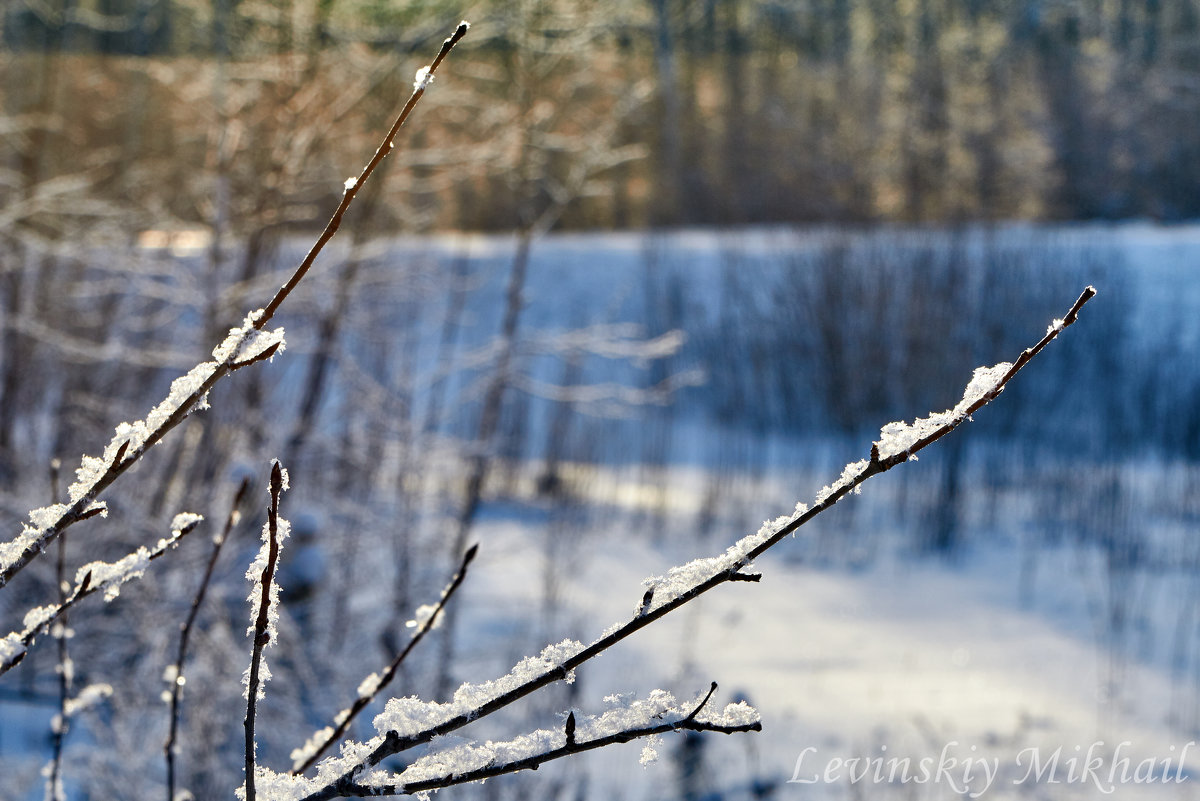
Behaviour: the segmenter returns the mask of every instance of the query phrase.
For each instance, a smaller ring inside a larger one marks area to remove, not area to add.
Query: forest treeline
[[[478,32],[406,150],[406,180],[390,182],[369,216],[383,231],[531,227],[549,206],[559,227],[589,228],[700,224],[1122,218],[1189,219],[1200,215],[1200,6],[1198,0],[1008,0],[811,0],[613,0],[590,2],[490,3],[470,10]],[[3,194],[28,197],[42,181],[69,176],[94,199],[116,203],[143,223],[225,224],[246,237],[265,227],[311,226],[379,128],[389,106],[420,65],[414,56],[460,8],[439,2],[391,3],[358,0],[49,0],[9,4],[3,14],[3,159],[10,177]]]

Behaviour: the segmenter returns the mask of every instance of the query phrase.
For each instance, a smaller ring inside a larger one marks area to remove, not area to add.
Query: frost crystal
[[[892,422],[882,427],[880,440],[875,443],[880,460],[885,460],[898,454],[907,453],[921,441],[945,426],[957,423],[967,416],[968,409],[989,394],[995,392],[1011,368],[1011,363],[1003,362],[994,366],[976,368],[962,398],[953,409],[918,419],[911,424],[903,422]]]
[[[430,66],[424,66],[417,71],[415,77],[413,87],[414,91],[421,91],[426,89],[432,81],[434,76],[430,71]]]
[[[128,581],[142,577],[150,561],[151,553],[144,545],[118,561],[111,563],[96,560],[81,567],[76,571],[75,582],[78,586],[90,572],[90,586],[95,587],[104,586],[104,600],[110,602],[119,596],[122,585]]]
[[[254,784],[257,798],[267,801],[295,801],[313,793],[318,789],[319,782],[300,776],[293,776],[287,773],[277,773],[263,766],[256,766]],[[245,800],[246,795],[244,785],[235,791],[237,798]]]
[[[642,749],[639,761],[640,765],[645,768],[658,761],[659,755],[656,747],[660,744],[661,739],[657,734],[648,738],[647,742]]]
[[[64,709],[66,717],[71,717],[93,706],[100,701],[112,695],[113,689],[111,685],[100,683],[89,685],[82,690],[73,698],[68,700]]]
[[[423,604],[416,609],[414,613],[414,619],[407,620],[405,624],[406,628],[415,628],[424,626],[438,609],[437,604]],[[430,629],[436,629],[440,626],[441,618],[438,618]]]
[[[173,519],[171,525],[172,535],[177,537],[187,530],[204,520],[204,516],[197,514],[184,512],[176,515]]]
[[[33,631],[39,628],[45,623],[52,618],[58,607],[52,605],[31,608],[25,615],[23,621],[23,626],[26,631]]]
[[[293,750],[289,756],[293,763],[294,768],[298,768],[306,762],[317,750],[335,731],[333,727],[327,726],[317,731],[300,747]]]
[[[817,505],[823,504],[832,496],[858,479],[862,472],[867,469],[868,463],[865,459],[846,465],[840,477],[834,484],[825,486],[817,495],[815,501]]]
[[[373,672],[364,679],[357,688],[357,692],[358,696],[363,697],[373,695],[379,689],[380,677],[378,674]]]
[[[26,650],[20,634],[14,632],[5,636],[0,642],[0,666],[9,665]]]
[[[423,701],[413,696],[389,699],[384,710],[374,720],[374,726],[381,735],[392,732],[401,737],[417,734],[453,718],[474,712],[480,706],[532,680],[561,667],[563,663],[583,649],[582,643],[572,640],[565,640],[557,644],[548,646],[537,656],[523,658],[506,676],[478,684],[465,683],[458,688],[450,702],[442,703]],[[567,675],[568,682],[574,676]]]
[[[760,721],[760,715],[755,708],[743,701],[741,702],[728,704],[719,715],[712,716],[706,715],[703,711],[697,717],[698,721],[724,726],[748,726]]]
[[[266,644],[274,643],[277,639],[277,628],[280,604],[280,588],[277,580],[279,559],[284,543],[290,535],[290,522],[274,513],[275,540],[272,544],[272,523],[270,518],[263,525],[260,549],[244,575],[252,585],[247,597],[251,608],[250,624],[247,630],[247,636],[255,636],[258,617],[263,597],[263,580],[273,547],[276,551],[275,572],[270,578],[267,590],[266,623]],[[271,676],[266,660],[260,656],[260,680],[256,692],[256,699],[261,700],[265,694],[265,685]],[[281,492],[289,488],[289,477],[287,469],[279,468]],[[243,674],[244,697],[249,697],[251,664]],[[277,459],[273,464],[278,467]]]

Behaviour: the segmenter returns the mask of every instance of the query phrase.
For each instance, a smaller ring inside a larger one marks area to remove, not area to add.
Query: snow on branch
[[[270,677],[270,671],[263,656],[265,647],[277,639],[277,626],[279,611],[279,585],[275,580],[279,557],[283,542],[290,534],[290,523],[278,515],[281,493],[288,488],[288,475],[277,460],[273,460],[270,480],[268,518],[262,533],[263,544],[247,571],[246,576],[252,582],[248,600],[255,613],[247,634],[252,636],[252,651],[250,663],[243,677],[247,707],[245,722],[245,782],[241,796],[247,801],[255,801],[255,727],[257,704],[264,696],[264,684]]]
[[[729,734],[762,730],[758,711],[743,702],[728,705],[721,711],[708,711],[708,705],[717,688],[715,681],[706,693],[681,704],[667,691],[655,690],[644,700],[626,701],[623,697],[611,696],[606,700],[612,707],[596,717],[569,712],[562,728],[537,730],[508,740],[477,742],[445,737],[444,744],[419,758],[397,775],[382,771],[366,771],[364,767],[344,773],[337,781],[325,783],[331,763],[362,759],[368,744],[348,743],[343,746],[343,758],[322,763],[316,779],[280,774],[260,767],[255,780],[264,797],[276,801],[318,801],[339,797],[373,797],[423,793],[538,767],[545,762],[623,742],[683,730]]]
[[[83,455],[74,481],[68,488],[69,503],[61,503],[30,512],[30,522],[14,540],[0,544],[0,587],[34,558],[53,540],[70,525],[97,514],[106,514],[104,505],[95,501],[96,497],[193,411],[208,408],[207,395],[218,380],[241,367],[271,358],[285,347],[284,329],[262,330],[263,310],[258,310],[247,315],[241,326],[230,330],[224,341],[213,350],[213,361],[203,362],[172,382],[168,395],[147,414],[146,419],[120,423],[100,456]]]
[[[105,592],[105,601],[112,601],[118,596],[124,583],[142,577],[149,564],[171,550],[203,520],[202,516],[190,513],[181,513],[172,520],[170,536],[159,540],[153,548],[142,546],[115,562],[94,561],[76,570],[75,585],[62,603],[31,608],[24,616],[22,631],[10,633],[0,641],[0,675],[19,664],[36,638],[80,600],[101,590]]]
[[[266,330],[267,323],[307,273],[340,226],[342,218],[369,177],[392,149],[395,137],[412,112],[439,65],[467,31],[470,25],[464,20],[443,43],[441,49],[373,155],[352,185],[348,181],[342,199],[322,232],[296,269],[265,307],[249,313],[240,328],[235,328],[213,352],[214,361],[203,362],[173,382],[168,397],[151,411],[145,420],[120,424],[100,457],[85,456],[70,489],[70,503],[51,506],[31,513],[31,520],[13,540],[0,543],[0,588],[42,552],[44,548],[70,526],[99,512],[95,499],[193,410],[207,408],[207,394],[220,380],[241,367],[271,358],[285,347],[283,329]],[[0,658],[13,647],[7,639],[0,642]]]
[[[507,741],[451,745],[420,758],[394,778],[381,771],[367,776],[365,782],[344,789],[347,796],[384,796],[421,793],[539,767],[546,762],[614,744],[676,731],[716,732],[729,734],[762,730],[758,711],[744,703],[730,704],[717,713],[705,711],[718,686],[714,681],[707,693],[689,702],[679,703],[665,690],[653,690],[647,699],[615,707],[597,716],[578,716],[574,710],[568,714],[564,728],[560,730],[541,729]]]
[[[381,674],[373,673],[362,681],[358,689],[358,696],[351,706],[335,715],[334,726],[323,728],[314,734],[305,745],[294,750],[290,755],[293,761],[293,773],[301,773],[307,770],[335,743],[341,740],[354,718],[390,684],[404,660],[431,629],[436,626],[440,613],[466,577],[466,572],[477,552],[478,545],[472,545],[465,553],[456,573],[442,593],[436,605],[419,609],[415,620],[411,621],[416,630],[408,643]]]

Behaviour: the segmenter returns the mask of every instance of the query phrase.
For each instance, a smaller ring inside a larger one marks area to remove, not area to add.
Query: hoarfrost
[[[234,367],[240,367],[265,356],[273,347],[277,353],[286,348],[284,329],[259,330],[255,327],[264,313],[261,308],[248,314],[239,328],[231,329],[225,339],[212,353],[215,362],[208,363],[214,370],[218,363],[228,362]]]
[[[31,608],[27,611],[23,620],[23,626],[26,631],[33,631],[38,629],[52,618],[58,609],[57,605],[48,605]]]
[[[0,543],[0,570],[6,569],[15,563],[28,548],[36,546],[48,530],[59,524],[62,518],[71,507],[67,504],[58,503],[29,511],[30,524],[24,524],[21,533],[11,541]],[[107,506],[102,502],[94,502],[84,509],[84,514],[107,516]],[[72,498],[72,501],[78,500],[80,496]],[[84,457],[85,461],[92,457]]]
[[[431,743],[432,751],[414,762],[397,777],[375,771],[364,782],[377,787],[395,782],[405,785],[464,774],[491,766],[516,763],[562,748],[565,734],[561,729],[540,729],[505,741],[465,742],[455,737],[435,738]],[[597,716],[576,714],[576,742],[583,743],[628,732],[681,723],[693,712],[702,695],[685,704],[679,704],[671,693],[660,689],[652,691],[646,699],[632,700],[623,695],[608,696],[604,702],[616,706]],[[759,721],[757,712],[744,703],[728,705],[723,713],[702,720],[718,725],[747,725]],[[657,758],[658,735],[651,735],[641,763],[646,766]]]
[[[81,584],[84,578],[90,573],[90,586],[95,587],[104,587],[104,598],[107,603],[119,596],[123,584],[129,581],[143,576],[151,557],[151,551],[144,546],[141,547],[114,563],[96,561],[86,564],[78,569],[75,576],[76,585]]]
[[[287,773],[278,773],[262,766],[256,766],[254,770],[256,797],[265,801],[296,801],[318,790],[317,782],[301,776],[294,776]],[[244,785],[235,791],[236,797],[243,800],[247,797]]]
[[[293,763],[294,768],[297,768],[308,760],[327,739],[332,736],[335,730],[332,726],[327,726],[317,731],[301,746],[293,750],[289,756]]]
[[[0,642],[0,666],[6,666],[12,664],[18,656],[25,652],[26,648],[19,633],[14,632],[5,636]]]
[[[415,75],[413,87],[414,92],[425,90],[430,84],[434,77],[428,65],[419,69]]]
[[[381,678],[378,673],[373,672],[364,679],[357,688],[357,692],[358,696],[363,697],[373,695],[379,688]]]
[[[460,715],[472,713],[482,705],[497,698],[538,677],[561,668],[563,663],[580,652],[584,647],[582,643],[572,640],[564,640],[559,643],[548,646],[538,655],[524,658],[505,676],[478,684],[464,683],[456,691],[452,700],[446,703],[423,701],[413,696],[389,699],[384,710],[373,719],[375,728],[381,735],[392,731],[401,738],[425,731]],[[566,681],[573,681],[573,674],[567,674]]]
[[[6,570],[18,561],[23,553],[30,547],[35,545],[39,540],[45,529],[41,527],[32,527],[26,524],[19,535],[12,540],[0,544],[0,571]]]
[[[214,361],[203,362],[172,382],[168,396],[150,411],[145,420],[120,423],[100,456],[83,455],[74,481],[68,488],[68,496],[72,505],[96,492],[97,484],[116,466],[135,460],[153,436],[161,436],[162,427],[174,417],[185,416],[195,409],[207,408],[207,393],[199,392],[225,363],[233,370],[261,359],[271,358],[286,347],[283,328],[263,332],[255,327],[262,318],[264,311],[260,308],[248,314],[240,327],[232,329],[212,353]],[[66,504],[55,504],[30,512],[31,526],[27,524],[15,539],[0,544],[0,572],[10,570],[30,548],[38,547],[49,531],[61,525],[64,517],[71,507]],[[101,502],[94,502],[81,511],[86,515],[107,513],[107,507]]]
[[[661,738],[657,735],[649,737],[641,752],[639,763],[644,769],[658,761],[659,755],[656,747],[660,744]]]
[[[43,530],[53,525],[69,508],[66,504],[59,503],[33,510],[29,512],[30,521],[39,529]]]
[[[256,701],[262,701],[265,697],[265,686],[272,677],[272,674],[267,661],[265,657],[261,657],[259,663],[259,680],[256,695]],[[243,673],[241,681],[243,688],[242,696],[248,700],[251,666],[247,666]]]
[[[713,716],[705,715],[703,712],[697,716],[697,721],[724,726],[747,726],[759,722],[761,718],[758,710],[743,701],[735,703],[730,703],[723,709],[719,715]]]
[[[869,464],[867,460],[861,460],[846,465],[839,479],[832,484],[824,487],[817,495],[815,501],[816,505],[822,505],[831,497],[843,489],[856,481],[867,468]]]
[[[172,532],[170,537],[159,539],[152,550],[142,546],[116,562],[93,561],[79,568],[75,575],[75,584],[80,585],[90,572],[89,584],[93,588],[105,587],[104,601],[111,601],[119,596],[122,585],[128,581],[142,577],[151,560],[176,545],[181,537],[202,520],[203,516],[191,513],[179,513],[172,521]]]
[[[113,689],[111,685],[103,683],[87,685],[73,698],[68,700],[64,708],[65,716],[69,718],[91,707],[112,695]]]
[[[970,408],[990,393],[995,392],[1012,367],[1011,363],[1003,362],[991,367],[976,368],[962,398],[953,409],[918,419],[911,424],[900,421],[890,423],[881,428],[881,439],[875,443],[880,461],[911,451],[922,439],[931,435],[944,426],[955,424],[966,417]]]
[[[184,512],[176,515],[173,519],[171,525],[172,535],[176,537],[181,536],[183,532],[198,524],[204,520],[204,516],[194,513]]]
[[[269,518],[263,525],[261,537],[262,543],[258,552],[244,574],[252,586],[247,596],[251,610],[250,624],[247,629],[247,636],[254,636],[263,596],[262,578],[269,562],[272,545],[271,522]],[[275,572],[271,577],[267,590],[266,629],[267,645],[277,641],[277,629],[280,605],[280,587],[277,580],[279,563],[284,543],[290,535],[290,522],[276,513],[275,518],[275,541],[276,553]],[[265,686],[271,675],[266,659],[260,655],[260,679],[255,697],[260,700],[265,696]],[[281,492],[289,488],[289,475],[287,470],[280,466]],[[249,665],[243,675],[244,697],[248,697],[251,667]],[[272,463],[278,466],[277,460]]]
[[[438,609],[437,604],[423,604],[416,609],[414,613],[414,618],[409,620],[405,623],[406,628],[417,628],[425,625]],[[431,627],[431,629],[437,629],[441,623],[441,618],[438,618]]]
[[[749,565],[754,551],[771,540],[777,533],[808,511],[807,504],[798,503],[792,515],[783,515],[772,521],[765,521],[758,531],[742,538],[727,548],[722,555],[714,557],[702,557],[670,569],[666,575],[650,577],[643,581],[643,585],[653,592],[650,604],[643,610],[639,608],[640,613],[648,612],[659,608],[720,574],[738,570]],[[619,625],[606,630],[605,637],[617,629]]]

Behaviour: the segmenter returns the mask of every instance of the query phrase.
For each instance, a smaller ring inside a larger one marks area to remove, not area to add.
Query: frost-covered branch
[[[25,614],[22,631],[10,633],[0,641],[0,675],[19,664],[38,636],[82,599],[104,589],[106,602],[115,599],[124,583],[142,576],[149,563],[159,558],[173,548],[203,520],[203,516],[182,512],[173,519],[171,536],[160,540],[153,548],[141,547],[113,563],[94,561],[77,569],[74,587],[60,603],[32,608]]]
[[[404,660],[431,629],[435,627],[442,610],[465,579],[467,569],[477,553],[478,545],[472,545],[464,554],[461,564],[435,605],[421,607],[411,624],[417,629],[407,644],[381,674],[372,673],[359,685],[359,695],[350,707],[340,712],[335,718],[335,725],[316,732],[308,743],[292,752],[293,773],[301,773],[307,770],[333,745],[343,738],[352,721],[391,683]]]
[[[385,776],[370,776],[365,782],[342,789],[341,795],[361,797],[409,795],[487,779],[524,770],[535,770],[546,762],[612,745],[671,732],[688,731],[730,734],[761,731],[761,723],[757,711],[745,703],[729,704],[721,712],[700,717],[718,686],[714,681],[707,693],[696,702],[677,704],[669,693],[657,689],[648,700],[617,708],[595,717],[586,716],[581,720],[571,710],[562,731],[542,729],[505,742],[467,743],[439,750],[416,761],[391,783]],[[649,745],[642,758],[647,764],[657,756]]]
[[[396,775],[383,771],[368,772],[360,768],[331,783],[328,779],[360,756],[366,744],[350,743],[343,745],[343,756],[320,763],[316,778],[276,773],[260,767],[257,780],[264,796],[276,801],[320,801],[340,797],[384,796],[421,793],[538,767],[545,762],[610,745],[680,730],[731,734],[761,730],[759,712],[743,702],[727,705],[721,712],[710,713],[705,711],[716,690],[715,682],[706,693],[689,702],[680,703],[667,691],[655,690],[644,700],[629,700],[622,696],[610,696],[604,700],[612,707],[598,716],[579,715],[574,709],[567,714],[563,728],[537,730],[509,740],[480,743],[449,738]],[[652,762],[656,755],[650,746],[643,752],[643,762]]]
[[[167,692],[169,699],[169,732],[164,745],[167,773],[167,801],[175,801],[175,754],[178,729],[181,693],[185,680],[184,668],[190,636],[194,623],[204,599],[221,550],[233,528],[240,521],[240,508],[251,483],[247,477],[241,484],[235,496],[223,527],[213,538],[211,553],[198,589],[184,623],[180,627],[180,638],[175,663],[167,668],[164,677],[169,686]]]
[[[59,690],[59,709],[55,723],[52,727],[52,756],[46,784],[45,798],[49,801],[58,801],[66,797],[62,785],[62,759],[64,742],[69,725],[67,707],[73,687],[74,669],[68,646],[70,635],[67,616],[64,612],[54,627],[52,633],[56,642],[58,662],[57,666]],[[67,599],[68,588],[65,563],[67,538],[64,534],[57,543],[55,578],[59,606],[63,605]],[[54,458],[50,465],[51,498],[58,496],[60,461]]]
[[[16,539],[0,545],[0,589],[51,542],[74,523],[106,511],[104,505],[96,500],[98,496],[194,410],[207,408],[207,394],[220,379],[238,369],[270,358],[285,347],[283,329],[262,331],[263,311],[259,310],[247,315],[241,327],[233,329],[213,352],[213,360],[201,363],[172,383],[168,396],[153,409],[144,420],[121,423],[100,457],[84,456],[76,472],[77,478],[68,489],[69,503],[61,503],[31,511],[30,519]]]
[[[268,518],[263,531],[263,543],[257,556],[247,571],[252,587],[248,600],[256,613],[248,633],[253,636],[251,660],[245,676],[247,710],[244,723],[245,733],[245,774],[244,801],[255,801],[255,727],[257,703],[263,696],[263,685],[271,675],[263,656],[264,648],[278,637],[276,629],[279,611],[279,584],[274,580],[282,544],[290,532],[290,524],[279,516],[279,503],[282,492],[288,488],[288,476],[286,471],[276,459],[272,464]]]
[[[463,21],[444,43],[433,62],[419,74],[412,93],[387,134],[359,176],[348,180],[342,199],[325,228],[293,273],[265,307],[248,314],[240,328],[235,328],[213,352],[213,360],[204,362],[173,382],[168,396],[150,412],[146,419],[120,425],[100,457],[84,456],[75,481],[69,489],[70,502],[33,511],[17,538],[0,544],[0,589],[70,526],[101,511],[96,498],[194,410],[206,408],[208,392],[223,378],[242,367],[271,358],[285,347],[282,329],[266,330],[266,325],[306,274],[341,224],[342,218],[367,180],[394,146],[394,139],[433,79],[434,72],[457,42],[466,34],[469,24]]]
[[[326,760],[318,766],[318,792],[303,796],[308,801],[334,797],[357,785],[359,776],[390,756],[454,732],[473,721],[493,713],[553,682],[572,679],[574,670],[631,635],[726,581],[757,581],[759,576],[746,570],[753,560],[850,493],[857,490],[864,481],[901,463],[957,427],[1002,392],[1012,378],[1058,334],[1077,319],[1078,312],[1096,293],[1089,285],[1062,320],[1055,320],[1039,342],[1022,352],[1016,361],[976,370],[959,403],[952,410],[910,423],[892,423],[884,427],[880,440],[873,445],[871,458],[847,465],[839,479],[819,492],[812,507],[799,503],[794,513],[764,524],[758,531],[737,541],[719,556],[697,559],[646,581],[647,588],[630,621],[613,626],[589,646],[570,640],[546,648],[539,656],[526,658],[503,678],[477,685],[463,684],[448,703],[425,702],[415,698],[391,699],[374,723],[380,735],[365,743],[350,743],[343,747],[343,758]]]

